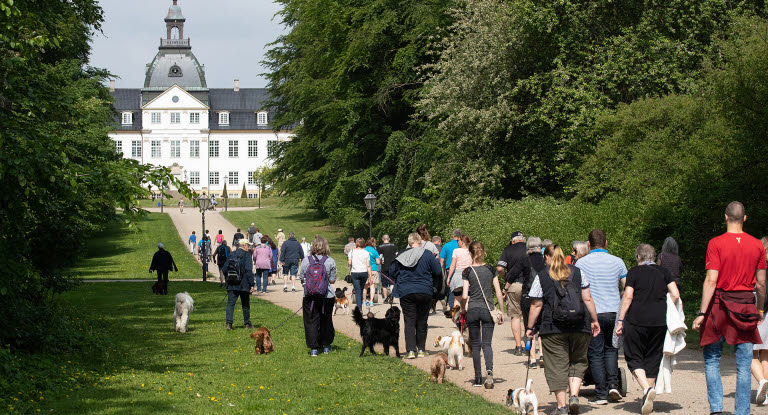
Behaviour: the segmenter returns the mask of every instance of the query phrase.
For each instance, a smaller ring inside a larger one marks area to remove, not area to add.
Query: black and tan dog
[[[459,331],[460,330],[464,339],[464,351],[468,357],[472,357],[471,340],[469,335],[469,331],[465,320],[462,328],[461,319],[461,306],[454,306],[450,311],[451,315],[451,319],[454,323]]]
[[[371,354],[375,354],[373,347],[377,343],[383,345],[385,354],[389,357],[389,348],[394,346],[396,357],[400,357],[399,347],[400,325],[400,316],[401,312],[398,307],[392,307],[388,309],[383,319],[375,318],[369,313],[368,318],[364,318],[360,309],[356,307],[353,311],[353,318],[355,322],[360,328],[360,333],[362,340],[362,347],[360,357],[362,357],[367,346]]]

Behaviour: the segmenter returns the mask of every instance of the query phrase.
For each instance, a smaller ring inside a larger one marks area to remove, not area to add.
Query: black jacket
[[[304,259],[303,249],[300,244],[295,237],[291,237],[284,242],[280,251],[280,262],[285,263],[294,263],[298,264],[299,260]]]
[[[149,270],[162,272],[163,271],[168,271],[172,269],[176,272],[178,272],[178,269],[173,259],[171,253],[163,249],[158,249],[158,251],[154,254]]]
[[[252,271],[253,267],[252,257],[248,251],[240,249],[236,249],[234,253],[232,253],[224,264],[222,269],[226,270],[231,261],[239,261],[240,269],[242,274],[241,283],[238,285],[233,285],[227,284],[226,291],[248,291],[255,286],[254,277]]]
[[[553,321],[552,314],[556,296],[557,296],[555,284],[559,284],[552,279],[549,275],[549,267],[539,273],[539,281],[542,287],[543,299],[543,303],[541,311],[541,319],[540,334],[579,333],[591,333],[589,313],[583,303],[585,318],[583,324],[572,326],[562,326]],[[580,269],[572,265],[569,265],[570,273],[568,280],[577,287],[581,287],[582,277]]]
[[[528,258],[526,244],[523,242],[518,242],[505,247],[499,259],[497,266],[503,267],[506,271],[505,278],[506,282],[511,283],[523,282],[530,272],[530,262]]]

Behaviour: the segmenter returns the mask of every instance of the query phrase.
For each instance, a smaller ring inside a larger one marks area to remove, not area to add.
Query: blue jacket
[[[288,264],[294,263],[298,265],[300,260],[304,259],[304,254],[303,249],[300,244],[295,237],[292,237],[283,242],[282,248],[280,250],[280,262]]]
[[[250,291],[250,288],[255,287],[253,272],[252,273],[253,265],[252,258],[249,252],[238,248],[235,252],[230,255],[222,268],[226,271],[230,261],[239,261],[240,263],[242,275],[241,283],[238,285],[233,285],[227,284],[226,291]]]
[[[399,254],[392,263],[389,270],[389,276],[395,283],[395,288],[393,292],[393,296],[401,298],[410,294],[419,293],[433,295],[434,280],[442,283],[442,272],[440,264],[432,252],[428,251],[421,247],[407,249]]]

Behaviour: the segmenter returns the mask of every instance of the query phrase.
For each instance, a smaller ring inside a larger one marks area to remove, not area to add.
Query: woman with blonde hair
[[[757,327],[763,344],[754,344],[753,349],[753,358],[751,366],[751,373],[758,382],[756,401],[757,405],[768,405],[768,317]],[[768,259],[768,236],[760,238]],[[768,305],[768,296],[766,296],[766,303],[762,309],[765,310]],[[758,309],[762,308],[758,304]]]
[[[311,244],[309,257],[301,262],[300,273],[302,278],[311,264],[320,263],[324,266],[328,280],[328,288],[325,296],[313,296],[305,293],[302,303],[306,345],[310,350],[310,356],[318,356],[318,351],[322,346],[324,355],[330,352],[335,333],[332,318],[335,301],[335,295],[333,285],[337,278],[337,268],[335,262],[330,256],[330,251],[327,239],[318,236]]]
[[[578,395],[583,377],[588,365],[587,353],[591,335],[596,336],[601,332],[594,303],[592,299],[587,278],[575,266],[566,264],[563,252],[559,245],[553,244],[546,248],[544,254],[547,267],[536,276],[529,292],[532,303],[528,317],[526,335],[532,337],[534,324],[541,313],[542,319],[539,331],[546,359],[545,375],[550,391],[555,393],[557,404],[555,414],[564,415],[571,413],[579,413]],[[574,305],[578,306],[573,309],[562,305]],[[566,400],[569,388],[571,397]]]
[[[472,341],[473,362],[475,379],[472,386],[478,387],[483,386],[487,389],[493,388],[493,358],[492,341],[495,323],[490,312],[494,307],[493,295],[495,294],[499,302],[499,309],[503,309],[504,299],[494,267],[485,263],[486,252],[483,243],[479,241],[474,241],[469,244],[468,250],[471,255],[472,261],[471,266],[464,269],[462,273],[462,291],[461,300],[462,312],[466,314],[469,336]],[[482,380],[481,360],[484,356],[487,377],[483,384]],[[503,324],[503,319],[497,323]]]

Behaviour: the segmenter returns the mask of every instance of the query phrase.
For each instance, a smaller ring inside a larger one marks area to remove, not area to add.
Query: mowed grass
[[[227,212],[221,214],[234,225],[241,228],[245,232],[252,222],[263,234],[267,234],[274,238],[278,229],[282,229],[286,236],[292,231],[296,234],[297,240],[301,241],[301,237],[306,237],[308,242],[312,241],[317,233],[329,241],[331,256],[337,263],[340,270],[346,271],[346,259],[343,253],[343,247],[347,242],[347,238],[342,232],[340,228],[329,226],[322,215],[313,210],[288,207],[271,207],[262,209],[250,211]]]
[[[393,357],[375,356],[358,357],[360,344],[337,332],[331,354],[312,358],[307,355],[301,317],[297,315],[272,333],[276,351],[268,355],[255,355],[249,331],[244,328],[239,303],[235,312],[235,330],[225,331],[225,314],[224,291],[211,284],[199,282],[171,282],[171,293],[187,291],[195,298],[195,309],[191,315],[188,334],[173,332],[172,316],[174,296],[152,296],[144,283],[89,283],[61,296],[59,301],[82,314],[84,329],[95,331],[106,339],[107,347],[96,355],[60,356],[60,379],[53,379],[60,387],[57,392],[43,391],[25,391],[15,408],[27,412],[81,414],[161,414],[174,413],[197,414],[253,413],[268,414],[386,414],[419,413],[436,414],[461,413],[506,414],[510,411],[500,405],[493,404],[450,383],[439,385],[430,383],[427,374]],[[293,312],[259,299],[251,298],[252,323],[273,328]]]
[[[122,221],[112,223],[102,232],[87,243],[87,257],[71,270],[86,279],[137,279],[156,278],[156,273],[150,274],[148,272],[152,257],[157,250],[157,245],[160,241],[172,255],[180,272],[169,272],[169,278],[198,278],[200,273],[200,267],[180,237],[168,214],[149,213],[133,229]]]

